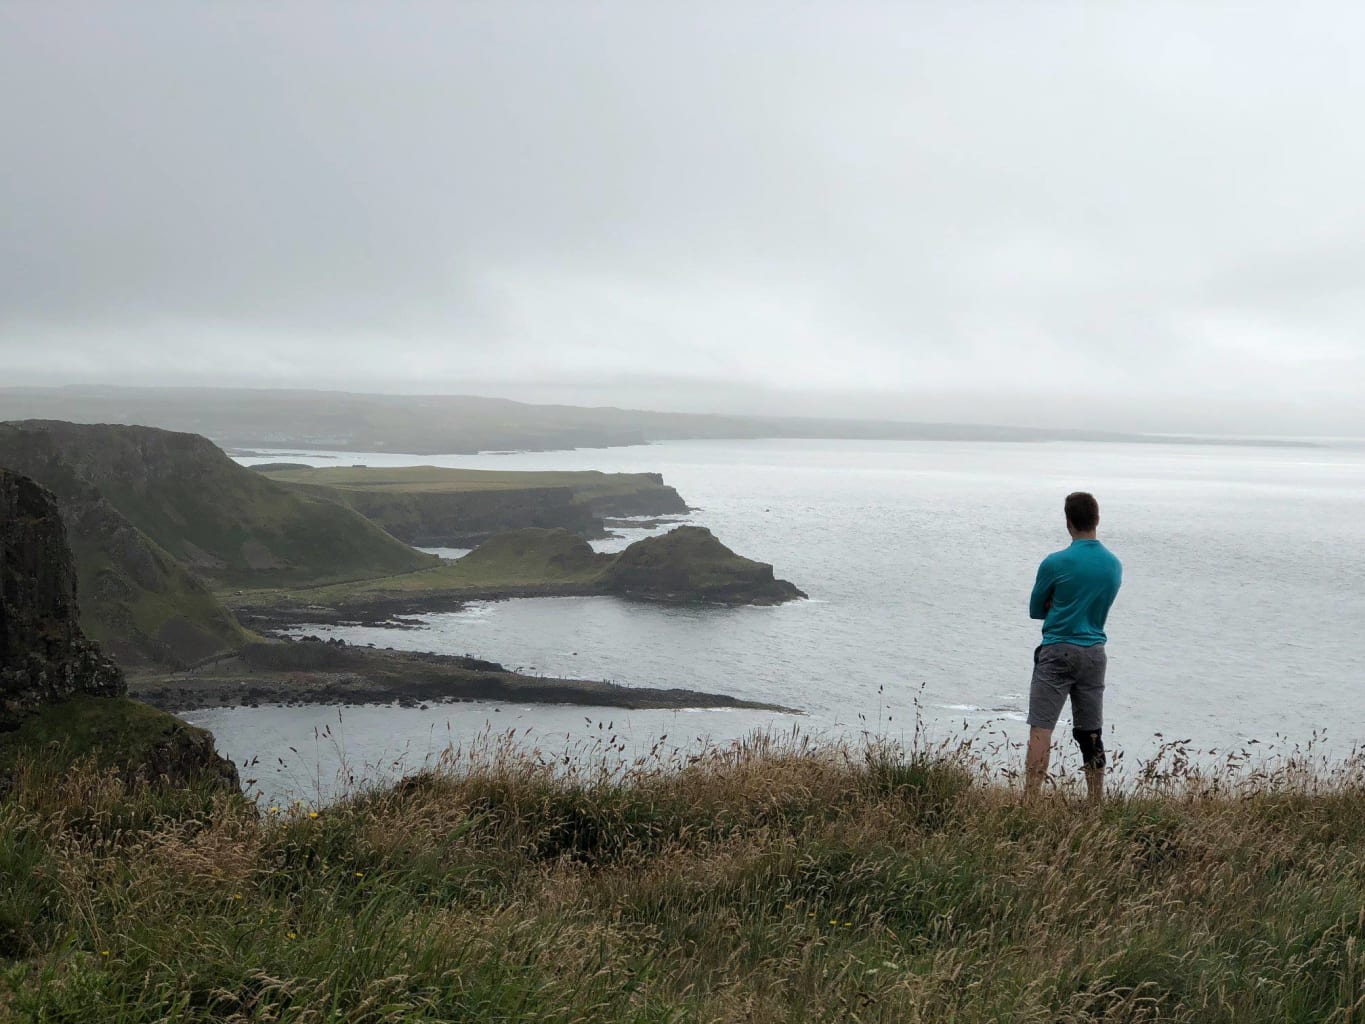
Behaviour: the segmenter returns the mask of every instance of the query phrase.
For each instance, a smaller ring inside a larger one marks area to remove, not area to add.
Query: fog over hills
[[[1365,189],[1361,5],[1096,3],[629,3],[187,4],[161,0],[119,5],[57,1],[0,5],[0,118],[7,146],[0,184],[0,384],[306,388],[365,393],[480,395],[544,404],[749,416],[998,424],[1051,430],[1365,436]]]
[[[680,439],[814,438],[882,440],[1029,441],[1070,440],[1107,441],[1189,441],[1195,438],[1078,430],[845,418],[753,417],[651,412],[616,408],[526,404],[503,399],[470,396],[386,395],[291,390],[106,388],[1,388],[0,420],[53,419],[89,423],[140,424],[201,434],[228,448],[303,448],[424,454],[619,446]]]

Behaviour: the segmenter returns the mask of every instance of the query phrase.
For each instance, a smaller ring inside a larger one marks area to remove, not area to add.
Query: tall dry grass
[[[551,759],[504,744],[455,757],[383,791],[360,792],[326,807],[264,807],[216,794],[130,787],[111,776],[27,763],[0,802],[0,1019],[19,1021],[696,1021],[1345,1022],[1365,1021],[1362,950],[1365,910],[1365,759],[1329,763],[1306,750],[1258,764],[1241,755],[1201,769],[1177,743],[1130,775],[1126,790],[1092,812],[1068,784],[1031,807],[966,744],[815,743],[790,735],[694,753],[660,750],[632,759],[612,740],[592,759]]]

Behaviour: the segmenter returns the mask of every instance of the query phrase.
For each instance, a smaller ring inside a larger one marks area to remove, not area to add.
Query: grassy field
[[[552,471],[532,472],[464,469],[427,466],[383,467],[352,466],[264,471],[263,475],[282,483],[318,485],[344,490],[370,490],[401,493],[408,492],[462,493],[472,491],[565,488],[572,490],[577,501],[586,502],[596,498],[630,494],[662,487],[654,476],[641,473],[608,473],[597,471]]]
[[[109,776],[28,764],[0,800],[0,1019],[8,1021],[260,1021],[299,1022],[524,1021],[1200,1022],[1351,1022],[1361,1020],[1365,889],[1365,765],[1357,761],[1332,771],[1300,761],[1200,779],[1177,767],[1139,773],[1130,791],[1093,812],[1067,793],[1024,807],[1006,781],[987,779],[962,751],[759,742],[703,753],[662,752],[629,764],[607,730],[591,758],[558,767],[494,746],[388,790],[361,794],[327,807],[260,808],[222,795],[131,788]]]

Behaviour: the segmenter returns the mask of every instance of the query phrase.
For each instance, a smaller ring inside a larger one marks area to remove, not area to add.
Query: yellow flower
[[[836,920],[830,920],[829,923],[832,926],[836,926],[840,923]]]
[[[850,922],[844,922],[843,927],[846,928],[850,928],[852,927],[852,923]]]
[[[277,814],[281,811],[279,806],[270,806],[268,809],[268,813],[273,814]]]
[[[100,955],[103,957],[108,957],[111,955],[109,950],[106,949],[101,951]]]
[[[239,893],[235,893],[232,898],[237,901],[243,900],[243,896]]]
[[[287,933],[287,939],[293,940],[297,938],[297,934],[294,930]]]
[[[354,874],[357,879],[362,879],[365,877],[363,872],[357,871]]]
[[[319,817],[319,813],[316,811],[310,811],[307,816],[311,819],[316,819]]]

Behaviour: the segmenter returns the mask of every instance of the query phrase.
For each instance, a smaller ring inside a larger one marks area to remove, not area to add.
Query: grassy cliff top
[[[23,720],[15,731],[0,734],[0,785],[23,764],[44,764],[56,771],[66,771],[70,766],[84,761],[98,769],[115,771],[125,778],[155,782],[165,779],[176,785],[202,781],[236,792],[239,782],[233,766],[216,755],[211,734],[193,726],[168,713],[130,698],[80,696],[50,704]]]
[[[533,472],[467,469],[426,466],[383,467],[345,467],[263,469],[263,476],[284,483],[323,486],[346,490],[429,493],[564,488],[574,491],[579,500],[627,494],[664,487],[658,475],[647,473],[607,473],[599,471],[555,471]]]
[[[1266,772],[1229,787],[1194,778],[1162,778],[1092,811],[1064,796],[1021,807],[1016,790],[984,778],[962,759],[881,747],[828,749],[759,743],[698,753],[661,748],[631,767],[606,730],[585,767],[562,766],[500,748],[331,806],[255,807],[227,800],[167,808],[163,797],[87,773],[23,773],[0,807],[0,1019],[140,1022],[232,1020],[418,1022],[487,1020],[651,1024],[704,1021],[1026,1024],[1314,1024],[1357,1020],[1365,982],[1365,776],[1361,765],[1333,775]]]
[[[550,582],[572,579],[593,580],[614,558],[609,555],[598,555],[587,541],[567,530],[528,528],[497,534],[452,565],[461,578],[483,581],[513,581],[542,580]]]

